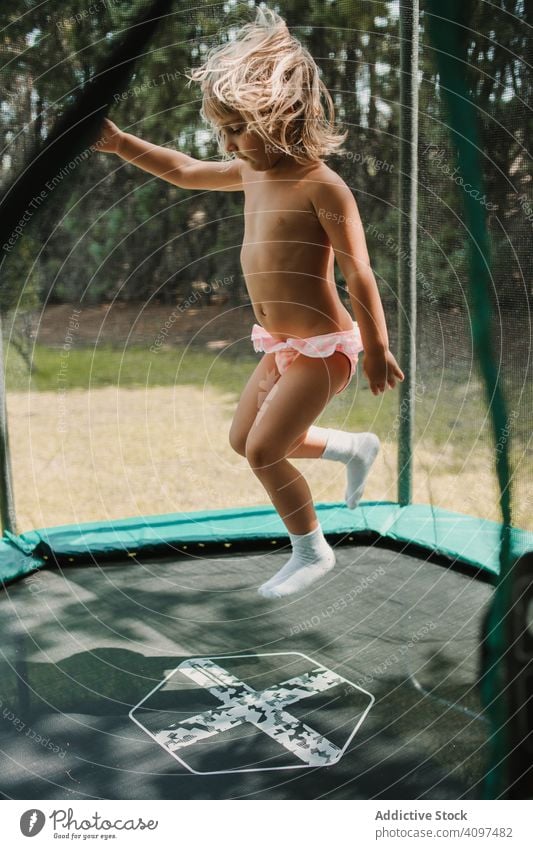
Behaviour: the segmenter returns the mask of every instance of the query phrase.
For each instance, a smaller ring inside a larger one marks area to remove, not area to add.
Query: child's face
[[[287,158],[285,154],[266,144],[263,138],[252,131],[246,131],[246,123],[236,111],[220,124],[223,142],[226,151],[233,154],[238,158],[245,160],[254,170],[263,171],[271,169],[281,160]]]

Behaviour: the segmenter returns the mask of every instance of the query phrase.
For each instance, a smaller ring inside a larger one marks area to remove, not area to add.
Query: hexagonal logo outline
[[[340,761],[375,702],[375,697],[366,690],[300,652],[268,652],[264,653],[196,656],[185,659],[128,712],[132,721],[191,773],[198,775],[213,775],[316,768],[320,766],[332,766]],[[210,770],[196,770],[170,748],[168,742],[180,751],[187,746],[245,723],[250,723],[273,739],[289,752],[307,762],[284,766],[252,767]],[[154,735],[134,714],[151,696],[165,685],[178,672],[182,672],[221,701],[220,708],[203,712],[179,722],[196,722],[192,729],[180,728],[174,731],[172,726]],[[348,685],[368,698],[368,703],[343,746],[339,747],[291,715],[285,708],[340,684]],[[306,673],[263,691],[255,690],[220,665],[218,661],[293,655],[302,658],[315,668],[312,673]]]

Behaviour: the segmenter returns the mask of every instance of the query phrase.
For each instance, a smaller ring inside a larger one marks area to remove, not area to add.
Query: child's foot
[[[345,499],[348,507],[353,510],[358,504],[362,496],[369,471],[379,451],[380,441],[374,433],[361,433],[355,434],[338,430],[330,429],[325,449],[322,455],[323,459],[337,460],[345,463],[347,470],[347,486],[345,494]]]
[[[291,558],[271,579],[259,587],[259,594],[267,598],[276,598],[296,592],[304,589],[332,569],[335,563],[335,554],[327,542],[319,525],[315,530],[303,535],[289,534],[293,550]],[[280,593],[278,589],[282,584],[285,590]],[[284,585],[288,584],[288,591]]]
[[[318,580],[328,573],[335,566],[335,556],[334,551],[330,548],[330,552],[326,555],[318,562],[311,564],[303,565],[296,569],[287,577],[271,585],[269,589],[260,588],[261,595],[268,598],[280,598],[298,593],[305,590]]]

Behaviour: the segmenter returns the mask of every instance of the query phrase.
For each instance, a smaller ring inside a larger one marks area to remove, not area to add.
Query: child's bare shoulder
[[[349,189],[343,178],[334,170],[324,162],[320,161],[306,173],[305,178],[309,187],[311,196],[315,199],[326,196],[331,196]]]

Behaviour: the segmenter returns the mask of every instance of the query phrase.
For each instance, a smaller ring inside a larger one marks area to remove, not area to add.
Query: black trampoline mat
[[[257,587],[287,561],[288,550],[263,550],[198,557],[179,552],[174,558],[43,570],[6,588],[0,599],[1,662],[0,748],[3,752],[0,791],[4,797],[18,799],[224,799],[237,798],[454,799],[479,797],[486,766],[488,724],[479,714],[478,649],[481,620],[493,589],[475,578],[427,560],[377,546],[337,546],[337,568],[304,596],[269,602],[257,595]]]

